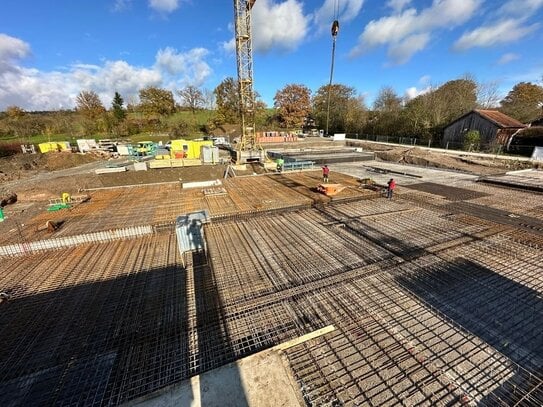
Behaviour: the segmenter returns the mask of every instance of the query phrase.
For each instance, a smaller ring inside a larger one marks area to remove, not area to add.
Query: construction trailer
[[[197,159],[201,158],[201,151],[203,146],[207,146],[212,147],[214,142],[210,140],[186,140],[180,139],[178,140],[172,140],[171,142],[170,155],[172,159]]]
[[[38,146],[41,153],[58,152],[71,152],[71,147],[69,142],[48,142],[44,143],[40,143]]]

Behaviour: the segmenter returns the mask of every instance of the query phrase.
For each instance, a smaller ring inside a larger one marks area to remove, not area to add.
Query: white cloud
[[[425,85],[429,84],[431,80],[431,76],[429,75],[424,75],[419,79],[419,83],[423,85]]]
[[[256,3],[252,10],[251,18],[252,28],[252,40],[253,50],[259,52],[267,52],[273,49],[289,51],[296,49],[305,38],[307,34],[311,16],[303,15],[302,4],[299,0],[287,0],[281,3],[275,3],[274,0],[261,0]],[[220,43],[220,47],[228,53],[235,52],[236,47],[235,38],[231,38],[230,40]],[[235,28],[233,24],[229,24],[228,29],[235,34]]]
[[[464,33],[460,39],[458,39],[454,45],[454,49],[462,51],[474,47],[486,47],[513,42],[518,40],[524,37],[538,28],[540,24],[525,25],[524,19],[506,19],[490,25],[480,27],[470,32]]]
[[[335,10],[336,0],[325,0],[323,4],[314,14],[313,19],[315,24],[318,28],[319,33],[332,29],[330,28],[336,16],[336,11],[339,16],[338,21],[342,24],[351,21],[358,16],[365,0],[344,0],[338,3],[337,2],[339,9]],[[341,25],[340,27],[340,33],[341,31]]]
[[[119,12],[130,8],[132,4],[132,0],[115,0],[114,3],[113,7],[113,11]]]
[[[179,6],[179,0],[149,0],[149,7],[155,10],[156,11],[166,13],[170,13],[176,10]]]
[[[503,6],[499,8],[498,12],[505,16],[509,16],[513,15],[515,16],[526,17],[531,15],[536,12],[539,8],[543,7],[543,0],[508,0]]]
[[[303,41],[308,31],[308,26],[309,18],[303,14],[302,3],[296,0],[288,0],[277,4],[272,0],[261,0],[256,2],[252,12],[252,21],[253,49],[256,51],[266,52],[274,48],[286,50],[293,50]]]
[[[360,36],[357,45],[351,50],[350,55],[355,57],[367,52],[376,46],[390,46],[389,54],[393,59],[393,63],[403,63],[410,59],[413,54],[425,48],[431,38],[431,34],[434,30],[451,28],[462,24],[471,18],[480,6],[482,0],[464,0],[460,2],[456,0],[434,0],[431,6],[418,11],[414,8],[410,8],[400,13],[369,22]]]
[[[407,100],[411,100],[419,96],[427,93],[432,89],[430,85],[422,89],[418,89],[417,87],[411,87],[405,90],[405,97]]]
[[[513,61],[520,59],[520,55],[513,53],[507,53],[503,55],[502,55],[500,59],[498,60],[498,64],[502,65],[507,64]]]
[[[539,9],[543,7],[543,0],[510,0],[505,3],[493,13],[493,22],[479,27],[469,32],[464,33],[455,43],[454,49],[459,50],[464,50],[475,47],[487,47],[514,42],[519,40],[541,27],[539,23],[531,24],[528,23],[529,18],[536,13]]]
[[[221,43],[221,45],[222,49],[228,53],[235,52],[236,46],[235,39],[233,38],[228,41],[224,42]]]
[[[0,33],[0,75],[5,71],[15,68],[14,67],[12,62],[26,57],[30,54],[30,48],[29,44],[17,38],[6,35],[7,34]]]
[[[388,50],[388,54],[391,59],[397,63],[400,64],[406,63],[415,53],[424,49],[430,40],[430,33],[422,33],[418,34],[412,35],[397,43],[391,44]]]
[[[387,3],[387,7],[392,8],[394,12],[399,13],[407,6],[413,1],[411,0],[389,0]]]
[[[73,64],[65,71],[56,71],[46,72],[20,66],[20,60],[30,52],[30,47],[22,41],[10,41],[10,44],[18,44],[18,47],[9,46],[10,52],[6,52],[5,42],[0,41],[0,61],[7,61],[8,69],[0,70],[0,111],[11,105],[16,105],[28,110],[52,110],[62,108],[74,108],[76,95],[83,90],[93,90],[99,95],[103,103],[108,106],[115,91],[119,91],[125,100],[136,99],[140,89],[149,86],[159,86],[173,91],[189,84],[200,86],[211,74],[211,69],[204,59],[208,56],[208,50],[201,48],[196,48],[182,54],[171,48],[162,49],[157,52],[154,65],[150,67],[134,66],[123,60],[107,61],[100,65],[80,63]],[[14,55],[14,57],[4,59],[5,55]],[[21,43],[27,46],[21,47]]]

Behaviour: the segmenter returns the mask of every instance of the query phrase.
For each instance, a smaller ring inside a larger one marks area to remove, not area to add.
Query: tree
[[[15,119],[21,118],[21,117],[25,116],[26,112],[21,108],[17,106],[8,106],[5,112],[8,118]]]
[[[126,113],[123,107],[124,101],[120,94],[117,92],[115,92],[114,97],[112,103],[112,112],[115,119],[118,123],[123,121],[126,116]]]
[[[177,91],[177,94],[181,97],[182,101],[182,106],[189,109],[195,115],[196,110],[200,108],[204,105],[204,96],[201,90],[194,86],[190,85],[186,87]]]
[[[398,113],[402,108],[402,98],[397,95],[393,88],[389,86],[386,86],[381,88],[374,102],[373,109],[380,112],[391,113]]]
[[[237,81],[231,77],[227,77],[215,88],[214,92],[216,100],[217,110],[217,117],[224,119],[224,123],[235,123],[239,122],[239,95]]]
[[[522,82],[515,85],[505,98],[500,103],[502,112],[524,123],[532,122],[543,114],[543,87],[529,82]]]
[[[467,151],[478,151],[481,138],[478,130],[469,130],[471,131],[467,132],[464,138],[463,148]]]
[[[88,119],[97,119],[106,111],[99,97],[96,92],[92,91],[81,91],[76,98],[76,110],[84,115]]]
[[[183,120],[178,120],[177,122],[173,124],[168,128],[168,132],[170,139],[174,139],[183,138],[189,135],[191,127],[189,123],[187,121]]]
[[[392,87],[388,86],[384,86],[380,90],[374,102],[373,107],[374,111],[372,123],[372,133],[382,135],[397,135],[401,133],[402,126],[403,124],[400,119],[400,114],[402,110],[402,98],[398,96]]]
[[[472,110],[477,107],[477,84],[471,77],[467,76],[463,78],[449,81],[442,85],[435,91],[434,110],[436,114],[434,122],[438,125],[447,124],[453,120]]]
[[[149,115],[157,115],[161,116],[165,115],[169,115],[175,112],[175,103],[173,93],[168,90],[155,87],[147,87],[139,91],[140,107],[142,111]]]
[[[216,99],[216,105],[217,107],[214,122],[217,126],[226,123],[235,124],[240,122],[239,96],[238,83],[237,81],[230,77],[222,81],[213,91]],[[254,94],[255,102],[254,106],[255,110],[255,121],[257,125],[261,122],[262,117],[265,112],[266,106],[264,102],[260,100],[260,95],[255,90]]]
[[[418,136],[425,140],[433,139],[437,139],[441,136],[444,126],[459,117],[477,107],[477,85],[475,81],[468,76],[466,77],[449,81],[439,87],[430,89],[429,91],[407,102],[398,123],[400,133]]]
[[[499,106],[500,99],[498,87],[498,83],[495,81],[491,81],[489,82],[482,82],[477,84],[477,104],[479,108],[486,109],[491,109],[495,108]]]
[[[215,95],[213,91],[209,89],[205,88],[202,92],[203,98],[203,104],[204,108],[210,110],[214,110],[216,106],[215,105]]]
[[[362,133],[368,119],[368,114],[364,99],[362,96],[357,96],[359,97],[351,98],[347,101],[347,111],[345,125],[345,131],[348,133]]]
[[[280,120],[285,128],[301,127],[305,119],[311,111],[311,91],[306,86],[299,84],[289,84],[277,92],[274,98],[274,106],[278,111]]]
[[[361,107],[349,102],[349,101],[357,98],[355,89],[342,84],[332,84],[330,90],[330,107],[329,124],[328,128],[330,134],[347,131],[347,127],[349,108],[359,108]],[[326,124],[328,101],[328,90],[330,85],[324,85],[319,88],[315,94],[312,101],[313,109],[313,116],[318,127],[325,128]]]

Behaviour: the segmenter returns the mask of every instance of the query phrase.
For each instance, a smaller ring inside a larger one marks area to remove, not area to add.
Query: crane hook
[[[331,35],[334,37],[336,37],[339,31],[339,22],[338,20],[334,20],[334,21],[331,28]]]

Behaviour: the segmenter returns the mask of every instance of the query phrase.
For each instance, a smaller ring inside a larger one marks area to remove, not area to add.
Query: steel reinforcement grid
[[[374,201],[345,202],[322,207],[229,216],[204,225],[207,252],[197,251],[180,256],[172,229],[130,240],[85,244],[71,248],[5,259],[0,266],[0,289],[10,297],[0,304],[0,390],[6,405],[118,405],[327,325],[335,325],[335,331],[285,351],[307,405],[541,405],[543,401],[543,316],[540,235],[527,229],[449,210],[447,205],[423,205],[426,194],[405,198],[376,205]]]

